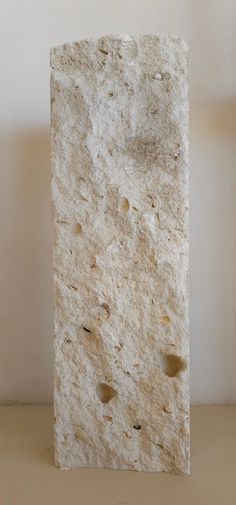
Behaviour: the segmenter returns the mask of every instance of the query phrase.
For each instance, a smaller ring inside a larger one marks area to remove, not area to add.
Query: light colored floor
[[[92,470],[83,469],[63,472],[53,466],[53,447],[52,432],[53,416],[51,407],[33,406],[0,407],[0,505],[142,505],[236,505],[236,406],[196,406],[192,408],[192,472],[190,477],[185,477],[163,474]]]

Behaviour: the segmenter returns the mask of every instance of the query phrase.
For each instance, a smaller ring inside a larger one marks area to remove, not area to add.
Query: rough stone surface
[[[55,461],[61,468],[82,467],[97,467],[189,473],[189,398],[188,375],[188,54],[185,43],[179,38],[165,35],[145,35],[137,36],[117,35],[65,44],[51,50],[52,96],[52,186],[55,238],[54,257],[55,306]]]

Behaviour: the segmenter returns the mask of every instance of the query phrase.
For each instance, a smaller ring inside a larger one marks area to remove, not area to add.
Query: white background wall
[[[236,171],[236,0],[1,0],[0,11],[1,72],[0,87],[1,112],[0,117],[1,164],[0,179],[0,227],[1,231],[0,252],[1,267],[0,280],[0,401],[45,402],[52,400],[53,339],[52,308],[50,185],[49,132],[49,48],[67,41],[115,32],[127,33],[166,32],[181,35],[189,42],[191,54],[191,215],[190,226],[191,248],[190,266],[191,298],[190,324],[191,334],[191,389],[193,402],[226,403],[236,401],[236,201],[235,197]]]

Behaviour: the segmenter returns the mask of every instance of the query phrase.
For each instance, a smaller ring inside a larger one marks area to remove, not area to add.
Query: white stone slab
[[[189,473],[189,397],[188,374],[188,77],[188,54],[186,45],[180,38],[166,35],[115,36],[64,44],[51,50],[52,150],[52,191],[54,211],[55,351],[55,461],[61,468],[90,467]]]

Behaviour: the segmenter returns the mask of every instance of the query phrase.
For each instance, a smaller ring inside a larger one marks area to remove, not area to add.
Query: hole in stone
[[[178,372],[184,368],[184,363],[182,359],[178,356],[177,356],[170,354],[164,354],[166,355],[161,355],[160,364],[160,368],[162,372],[166,375],[170,377],[175,377],[178,373]]]
[[[60,219],[60,220],[55,221],[59,224],[64,224],[65,225],[69,224],[68,221]]]
[[[91,334],[92,333],[91,330],[90,330],[84,326],[83,325],[83,330]]]
[[[81,235],[82,233],[82,225],[80,223],[76,223],[75,228],[75,234],[77,235]]]
[[[123,343],[119,343],[119,345],[115,345],[114,347],[118,352],[122,351],[124,344]]]
[[[161,322],[164,324],[170,324],[170,317],[167,315],[163,315],[161,318]]]
[[[130,207],[129,200],[125,197],[121,199],[120,204],[120,210],[123,212],[128,212]]]
[[[81,200],[85,201],[83,202],[88,202],[88,199],[81,194],[80,193]]]
[[[111,422],[112,420],[112,416],[105,415],[103,416],[104,420]]]
[[[108,51],[102,48],[98,48],[98,49],[102,54],[107,55],[109,54]]]
[[[69,289],[76,291],[78,291],[78,288],[77,287],[73,285],[69,285],[69,287],[68,285]]]
[[[172,408],[168,405],[163,407],[163,411],[169,414],[173,413],[173,408]]]
[[[113,97],[114,96],[113,92],[108,92],[108,96]]]
[[[74,435],[76,439],[77,440],[82,441],[80,442],[85,441],[85,436],[84,427],[80,426],[82,427],[77,428],[77,429]]]
[[[110,315],[110,308],[108,304],[104,303],[102,303],[101,306],[106,312],[107,314],[108,319]]]
[[[133,428],[137,430],[140,430],[141,429],[141,425],[137,424],[133,425]]]
[[[96,393],[99,399],[102,403],[108,403],[117,393],[114,388],[105,383],[98,383],[96,387]]]

